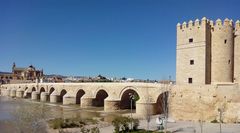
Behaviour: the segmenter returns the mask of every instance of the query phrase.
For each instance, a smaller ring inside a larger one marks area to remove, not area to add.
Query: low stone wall
[[[170,105],[170,116],[175,119],[178,120],[188,120],[197,121],[201,120],[211,122],[209,121],[216,120],[220,121],[219,120],[220,117],[218,109],[222,108],[223,110],[223,121],[226,122],[240,122],[240,90],[237,84],[220,84],[216,85],[206,85],[198,86],[190,85],[178,86],[180,85],[174,86],[174,87],[171,91],[170,102],[169,107]]]

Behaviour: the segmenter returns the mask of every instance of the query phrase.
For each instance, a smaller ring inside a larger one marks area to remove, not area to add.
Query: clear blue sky
[[[170,74],[175,80],[176,38],[176,23],[186,21],[193,19],[205,17],[215,20],[218,18],[224,19],[226,17],[233,19],[235,21],[240,18],[240,0],[193,0],[130,0],[27,0],[0,0],[0,71],[11,71],[12,62],[16,62],[16,66],[27,66],[31,64],[40,69],[44,69],[45,74],[51,74],[74,75],[95,76],[99,74],[110,77],[129,77],[145,79],[167,79]]]

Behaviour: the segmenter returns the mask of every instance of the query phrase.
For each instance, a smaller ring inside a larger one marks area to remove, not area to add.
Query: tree
[[[162,112],[164,116],[165,120],[163,124],[164,130],[165,133],[167,133],[167,124],[169,109],[169,98],[171,86],[170,87],[170,82],[164,82],[163,84],[162,91],[165,92],[161,94],[162,96],[160,100],[160,104],[162,105]]]

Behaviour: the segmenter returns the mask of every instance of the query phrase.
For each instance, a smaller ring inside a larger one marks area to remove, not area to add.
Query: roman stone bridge
[[[6,84],[1,86],[1,96],[7,96],[23,98],[30,98],[33,100],[39,100],[43,102],[57,103],[61,103],[65,105],[70,104],[79,104],[82,108],[86,108],[91,106],[104,107],[104,111],[109,112],[118,110],[123,109],[130,109],[131,105],[130,95],[132,94],[135,99],[137,100],[135,104],[132,105],[133,109],[136,109],[136,114],[141,115],[148,113],[151,114],[157,114],[162,113],[163,107],[163,101],[167,96],[167,92],[171,89],[171,85],[155,83],[33,83],[29,84]]]

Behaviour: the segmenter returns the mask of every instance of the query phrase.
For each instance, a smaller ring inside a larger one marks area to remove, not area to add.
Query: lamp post
[[[200,127],[201,131],[200,129],[201,133],[203,132],[203,122],[202,118],[203,120],[202,116],[203,118],[202,112],[203,114],[202,109],[199,105],[200,109],[199,112],[200,110]],[[203,106],[200,104],[202,104],[201,100],[201,96],[199,96],[200,105]]]
[[[220,133],[222,133],[222,129],[221,125],[222,121],[223,109],[221,108],[219,108],[218,111],[220,115],[220,124],[219,122],[220,126]]]
[[[131,108],[130,106],[131,110],[130,116],[131,118],[131,131],[133,128],[132,124],[133,126],[132,122],[132,118],[133,119],[132,115],[133,111],[132,113],[133,107],[134,94],[133,93],[129,93],[130,99],[130,104]]]

